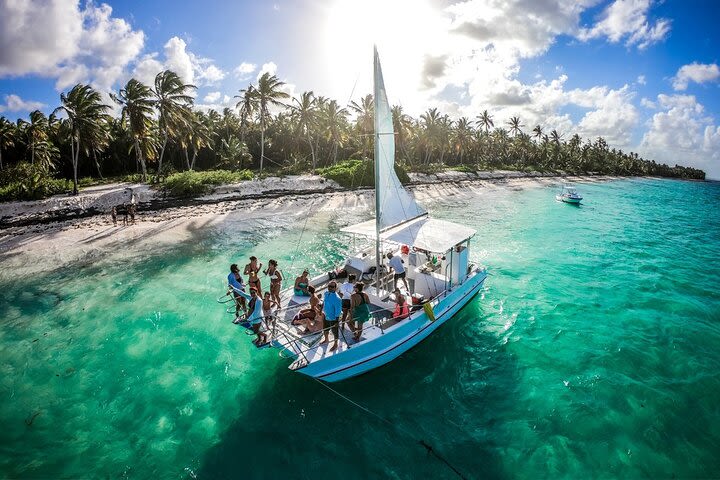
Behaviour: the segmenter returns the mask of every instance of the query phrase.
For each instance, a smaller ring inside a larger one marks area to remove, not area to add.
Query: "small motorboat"
[[[561,190],[556,196],[556,200],[562,202],[574,204],[578,204],[581,202],[582,198],[577,191],[575,187],[568,185],[564,185]]]

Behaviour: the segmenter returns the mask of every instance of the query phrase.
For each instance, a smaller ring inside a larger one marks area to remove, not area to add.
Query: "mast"
[[[378,104],[379,95],[378,80],[379,59],[376,46],[374,44],[374,76],[373,80],[374,88],[374,165],[375,187],[375,192],[376,246],[376,290],[378,297],[380,294],[380,268],[381,264],[380,239],[380,191],[379,187],[380,183],[379,167],[380,159],[379,125]]]

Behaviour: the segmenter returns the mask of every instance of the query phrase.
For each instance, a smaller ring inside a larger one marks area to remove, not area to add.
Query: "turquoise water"
[[[578,185],[586,201],[580,208],[555,202],[552,187],[490,188],[463,195],[438,195],[426,204],[433,214],[478,228],[471,255],[491,271],[483,292],[427,341],[386,367],[332,386],[398,425],[392,428],[333,395],[313,380],[290,372],[274,351],[257,351],[216,301],[230,260],[241,264],[248,255],[278,259],[288,277],[307,265],[317,273],[337,262],[350,240],[336,236],[338,227],[368,217],[366,210],[330,212],[317,201],[309,218],[297,215],[290,223],[273,214],[252,224],[230,217],[219,229],[206,229],[189,240],[127,257],[120,251],[84,264],[27,277],[4,269],[0,274],[0,420],[0,471],[5,478],[105,477],[110,478],[313,478],[453,478],[452,472],[415,442],[423,438],[469,478],[661,478],[716,477],[720,468],[720,184],[653,180],[624,180]],[[291,260],[299,240],[303,254]]]

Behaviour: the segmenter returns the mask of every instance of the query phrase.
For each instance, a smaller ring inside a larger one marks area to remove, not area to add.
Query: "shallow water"
[[[579,207],[556,203],[553,188],[490,188],[464,195],[437,195],[425,204],[434,215],[476,227],[472,258],[490,269],[484,291],[437,333],[390,365],[332,387],[390,420],[393,428],[339,398],[311,379],[291,372],[273,350],[257,351],[215,300],[222,292],[228,264],[255,254],[264,261],[276,257],[289,278],[305,267],[319,273],[337,262],[352,240],[335,235],[339,227],[369,217],[364,209],[333,211],[319,201],[308,215],[297,213],[290,223],[275,215],[249,222],[237,215],[185,242],[151,249],[129,257],[117,252],[89,263],[28,277],[19,272],[0,271],[0,420],[0,470],[5,478],[107,477],[144,478],[308,478],[327,477],[452,478],[453,473],[416,443],[423,438],[468,478],[714,477],[720,469],[720,292],[720,185],[658,180],[624,180],[578,186],[586,201]]]

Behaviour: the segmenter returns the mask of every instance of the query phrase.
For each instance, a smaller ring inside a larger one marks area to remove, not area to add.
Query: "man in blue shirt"
[[[236,316],[235,323],[238,323],[239,316],[239,312],[241,308],[246,312],[246,308],[245,299],[237,292],[245,292],[245,286],[239,272],[239,267],[235,264],[230,265],[230,273],[228,276],[228,285],[229,289],[228,293],[233,292],[236,304]]]
[[[337,348],[339,336],[338,321],[342,313],[342,298],[336,293],[337,287],[336,282],[332,281],[328,285],[326,293],[325,291],[323,302],[323,312],[325,315],[324,326],[324,339],[320,344],[327,344],[329,340],[329,329],[332,328],[334,338],[334,342],[329,351],[333,351]]]

